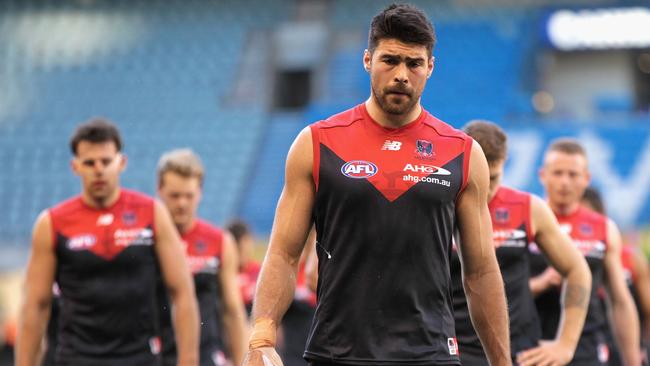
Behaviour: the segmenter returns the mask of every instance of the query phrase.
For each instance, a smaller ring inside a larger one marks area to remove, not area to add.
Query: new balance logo
[[[382,150],[399,151],[401,148],[402,143],[403,142],[386,140],[383,145]]]

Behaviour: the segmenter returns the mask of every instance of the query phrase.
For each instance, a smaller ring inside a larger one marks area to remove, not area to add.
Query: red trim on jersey
[[[636,283],[637,279],[637,274],[635,270],[634,263],[635,249],[628,245],[623,245],[621,252],[621,261],[624,269],[630,273],[632,283]]]
[[[319,183],[320,156],[320,143],[319,128],[314,124],[310,125],[312,138],[313,160],[312,165],[313,165],[312,169],[312,173],[316,191],[318,191]]]
[[[532,228],[532,205],[533,195],[525,193],[529,196],[526,202],[526,211],[528,215],[526,222],[526,227],[527,235],[529,239],[529,243],[535,240],[534,234]]]
[[[464,155],[465,154],[463,161],[463,182],[460,187],[459,194],[463,192],[466,187],[468,183],[469,177],[469,165],[470,161],[473,142],[474,140],[469,137],[465,141]]]

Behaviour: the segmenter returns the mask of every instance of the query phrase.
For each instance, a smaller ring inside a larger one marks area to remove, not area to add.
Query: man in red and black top
[[[621,261],[627,286],[634,300],[636,306],[641,332],[641,349],[643,361],[643,365],[648,365],[648,347],[650,344],[650,269],[646,258],[643,252],[636,247],[629,245],[623,245],[621,252]],[[592,187],[588,187],[585,191],[582,198],[582,204],[588,208],[601,214],[605,215],[605,207],[599,191]],[[623,365],[618,348],[613,339],[611,330],[608,326],[607,333],[608,343],[611,348],[609,366],[616,366]],[[604,291],[598,294],[604,295]]]
[[[120,188],[119,178],[126,165],[126,158],[121,152],[121,139],[116,126],[104,120],[95,119],[78,127],[71,140],[72,169],[81,179],[82,193],[43,212],[37,220],[33,231],[32,248],[26,274],[26,292],[22,312],[15,364],[22,366],[34,366],[39,358],[39,350],[50,309],[54,280],[60,288],[62,304],[58,328],[58,344],[55,354],[55,365],[157,365],[161,359],[155,299],[158,267],[161,271],[175,307],[175,325],[179,350],[179,364],[196,366],[198,358],[198,313],[190,273],[184,260],[180,239],[164,206],[143,194]]]
[[[174,223],[180,234],[184,244],[186,257],[193,275],[200,314],[200,366],[218,366],[225,365],[225,343],[229,345],[229,353],[234,365],[240,365],[245,349],[246,324],[243,304],[237,284],[238,259],[236,249],[231,236],[215,226],[197,217],[197,210],[201,199],[204,174],[203,165],[198,156],[189,149],[178,149],[166,153],[160,158],[157,169],[158,193],[170,212]],[[163,357],[164,365],[177,365],[177,358],[170,312],[166,294],[162,293],[160,297],[162,314],[161,321],[162,325]]]
[[[583,330],[572,364],[590,366],[607,364],[609,354],[605,337],[605,326],[608,319],[607,313],[598,295],[598,289],[604,286],[608,295],[613,329],[625,365],[640,365],[639,338],[639,325],[633,300],[626,286],[620,258],[622,245],[620,233],[616,225],[608,218],[581,205],[582,196],[590,181],[586,151],[575,139],[561,138],[552,142],[545,153],[543,165],[540,171],[540,179],[545,190],[548,202],[562,228],[569,234],[574,244],[584,255],[592,273],[592,289],[589,300],[589,307]],[[546,263],[540,252],[533,247],[531,251],[531,268],[536,276],[532,278],[530,284],[532,293],[539,296],[537,300],[537,307],[542,325],[550,325],[557,330],[559,316],[555,311],[560,300],[560,289],[557,285],[557,274],[553,268],[546,268]],[[546,335],[551,336],[555,329],[546,329]]]
[[[543,364],[564,365],[571,361],[580,335],[586,314],[591,281],[589,269],[580,252],[573,246],[569,237],[562,232],[550,208],[539,197],[501,185],[507,153],[507,135],[496,124],[486,121],[473,121],[464,127],[465,132],[480,144],[486,156],[490,172],[489,201],[488,205],[492,221],[494,246],[504,282],[509,311],[512,358],[521,366]],[[552,264],[566,279],[564,299],[564,322],[554,341],[540,345],[541,333],[529,284],[529,262],[528,245],[535,240]],[[460,260],[454,251],[451,266],[456,330],[460,351],[460,358],[464,366],[487,366],[488,362],[471,322],[462,285]]]
[[[276,331],[282,316],[293,299],[299,260],[312,224],[316,225],[318,264],[318,303],[304,357],[313,365],[459,365],[452,305],[449,266],[454,231],[460,230],[464,283],[476,328],[491,364],[502,366],[511,365],[507,315],[503,283],[492,245],[490,216],[487,205],[488,167],[481,149],[471,138],[428,113],[420,104],[421,94],[434,67],[433,47],[435,39],[433,27],[424,13],[410,4],[389,6],[372,19],[368,48],[364,53],[363,64],[370,75],[371,96],[364,103],[305,128],[299,135],[288,153],[285,184],[277,208],[268,251],[263,264],[254,302],[254,328],[245,365],[280,364],[275,348]]]

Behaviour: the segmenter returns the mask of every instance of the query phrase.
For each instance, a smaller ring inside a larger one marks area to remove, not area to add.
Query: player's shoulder
[[[218,226],[202,218],[198,218],[196,222],[196,229],[199,234],[204,237],[214,239],[220,239],[224,236],[224,231]]]
[[[155,203],[155,199],[151,196],[147,194],[138,191],[127,189],[121,188],[121,199],[125,203],[129,205],[152,205]]]
[[[500,200],[510,202],[530,202],[534,197],[531,193],[520,190],[509,186],[501,185],[497,192],[497,196]]]
[[[77,211],[83,208],[83,203],[80,195],[76,195],[78,196],[71,197],[62,201],[58,203],[46,210],[51,216],[55,216],[68,215],[73,212]]]
[[[581,221],[596,224],[607,225],[610,220],[607,216],[593,210],[587,207],[581,205],[579,208],[579,217]]]
[[[352,125],[356,122],[363,120],[364,116],[361,105],[357,105],[353,107],[341,112],[331,116],[326,119],[322,120],[316,122],[311,125],[313,128],[324,129],[334,128],[341,127],[346,127]]]
[[[456,128],[433,115],[424,109],[423,112],[425,115],[423,123],[427,126],[435,131],[439,135],[445,137],[457,138],[462,140],[471,141],[471,137],[461,130]]]

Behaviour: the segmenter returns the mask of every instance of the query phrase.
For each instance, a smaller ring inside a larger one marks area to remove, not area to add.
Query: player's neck
[[[372,119],[382,126],[388,128],[400,128],[416,120],[420,115],[422,111],[422,106],[418,103],[409,111],[403,114],[391,114],[387,113],[381,108],[372,95],[365,103],[366,110]]]
[[[111,207],[115,203],[116,203],[119,198],[121,193],[121,189],[119,187],[108,196],[100,199],[92,197],[91,195],[84,191],[82,194],[82,201],[87,205],[93,208],[100,209],[105,209]]]
[[[553,202],[549,200],[548,203],[552,210],[556,215],[567,216],[571,215],[572,214],[576,211],[577,211],[580,206],[580,202],[576,202],[567,204],[561,204]]]
[[[196,217],[192,217],[187,223],[183,224],[176,224],[177,229],[181,235],[183,235],[190,231],[194,226],[196,221]]]

